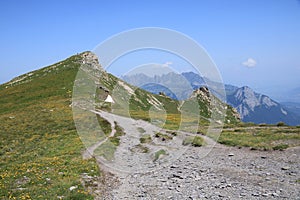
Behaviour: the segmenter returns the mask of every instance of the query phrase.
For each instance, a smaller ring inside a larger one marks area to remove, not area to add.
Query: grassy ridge
[[[20,77],[9,83],[0,86],[0,165],[0,195],[1,199],[57,199],[62,196],[65,199],[94,199],[82,186],[80,180],[80,176],[83,172],[93,176],[100,174],[94,159],[82,160],[81,153],[83,146],[77,134],[73,121],[72,111],[70,107],[73,83],[79,66],[77,62],[80,58],[79,56],[73,56],[66,60],[55,65],[33,72],[31,76],[27,74]],[[72,186],[77,187],[72,191],[68,190]]]

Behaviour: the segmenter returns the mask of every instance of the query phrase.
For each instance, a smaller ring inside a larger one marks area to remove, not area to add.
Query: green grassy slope
[[[73,56],[68,59],[52,66],[19,77],[6,84],[0,86],[0,194],[0,199],[58,199],[58,197],[64,197],[64,199],[94,199],[83,187],[80,182],[80,174],[87,173],[92,176],[100,174],[94,159],[82,160],[81,153],[83,146],[76,132],[72,117],[72,111],[70,107],[73,83],[75,77],[79,66],[77,62],[80,58],[79,56]],[[75,186],[78,188],[70,192],[70,186]]]

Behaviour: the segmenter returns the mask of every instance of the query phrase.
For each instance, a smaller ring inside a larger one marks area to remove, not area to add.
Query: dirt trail
[[[157,127],[144,121],[131,119],[100,111],[96,113],[113,123],[115,120],[124,130],[126,135],[121,137],[121,142],[115,153],[115,158],[113,162],[107,162],[102,158],[96,157],[100,164],[100,167],[107,172],[112,173],[119,181],[117,185],[113,183],[114,179],[107,183],[112,186],[104,196],[95,199],[126,199],[130,200],[141,199],[176,199],[180,200],[185,199],[300,199],[299,185],[300,175],[300,147],[292,148],[282,151],[252,151],[247,148],[238,149],[217,144],[209,138],[203,136],[207,144],[205,147],[191,147],[187,148],[181,145],[183,138],[190,133],[181,132],[170,141],[166,141],[162,142],[156,139],[148,146],[150,153],[145,154],[140,152],[132,151],[132,148],[140,143],[139,139],[141,135],[137,127],[143,128],[146,132],[142,134],[148,134],[153,135],[157,132],[165,132]],[[160,149],[165,149],[169,154],[154,163],[153,158],[154,152]]]

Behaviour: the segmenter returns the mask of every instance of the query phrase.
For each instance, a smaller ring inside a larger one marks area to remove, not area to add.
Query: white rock
[[[72,191],[78,188],[78,186],[72,186],[68,189],[71,191]]]

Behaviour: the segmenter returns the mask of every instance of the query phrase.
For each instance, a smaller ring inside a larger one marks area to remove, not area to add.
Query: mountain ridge
[[[229,84],[225,84],[224,87],[226,94],[226,100],[223,100],[238,110],[243,121],[246,122],[262,123],[275,124],[282,121],[283,122],[290,125],[300,125],[300,117],[284,107],[284,106],[265,95],[257,93],[247,86],[241,87],[234,86]],[[142,85],[148,82],[152,82],[152,88],[148,87],[147,90],[151,92],[158,92],[158,88],[156,88],[155,83],[165,86],[173,91],[174,86],[169,84],[164,84],[164,80],[169,76],[169,82],[174,82],[178,84],[183,77],[185,82],[185,85],[181,90],[174,90],[177,99],[186,99],[193,93],[190,91],[200,88],[200,87],[209,85],[211,86],[210,91],[218,96],[218,87],[222,87],[220,84],[212,82],[209,80],[193,72],[185,72],[178,74],[171,72],[171,73],[164,75],[164,79],[157,75],[155,78],[148,77],[144,74],[140,76],[144,78],[139,79],[137,74],[133,77],[127,76],[121,77],[130,83]],[[189,86],[186,86],[186,82],[188,82]],[[174,88],[180,88],[178,85]]]

